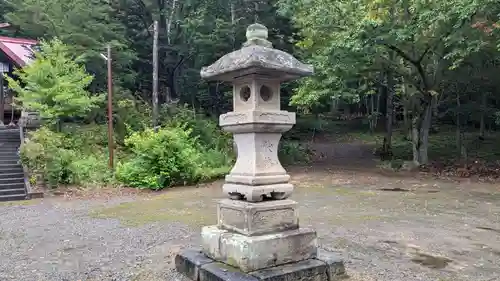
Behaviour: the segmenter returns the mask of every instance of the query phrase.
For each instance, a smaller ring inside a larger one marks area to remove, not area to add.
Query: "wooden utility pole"
[[[112,78],[112,66],[111,47],[109,44],[107,47],[107,59],[108,81],[108,138],[109,160],[109,168],[113,169],[114,165],[113,130],[113,119],[112,115],[113,111],[112,104],[112,93],[113,89]]]
[[[154,24],[153,30],[154,34],[153,45],[153,90],[152,94],[153,112],[153,117],[152,124],[155,131],[156,131],[158,124],[158,117],[159,113],[158,104],[158,21],[155,21]]]

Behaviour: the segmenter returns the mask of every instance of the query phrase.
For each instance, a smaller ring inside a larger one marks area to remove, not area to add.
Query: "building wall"
[[[11,106],[12,98],[11,94],[13,93],[8,89],[7,84],[7,83],[4,79],[4,85],[5,101],[4,108],[6,115],[10,116]],[[0,62],[10,64],[10,72],[7,74],[10,75],[12,74],[12,64],[9,60],[7,56],[1,51],[0,52]]]

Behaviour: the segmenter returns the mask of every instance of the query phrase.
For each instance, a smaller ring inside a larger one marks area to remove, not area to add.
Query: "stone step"
[[[5,174],[0,177],[0,185],[3,184],[12,184],[23,183],[24,185],[24,179],[23,174],[13,174],[17,176],[11,177],[13,176],[6,176]]]
[[[16,194],[14,195],[1,195],[0,198],[0,202],[10,201],[25,200],[27,199],[27,195],[25,194]]]
[[[0,130],[0,136],[15,136],[20,137],[20,132],[18,131],[8,131]]]
[[[23,188],[18,188],[14,189],[0,189],[0,196],[7,195],[22,195],[26,196],[26,190]]]
[[[3,158],[5,159],[0,158],[0,164],[18,164],[20,162],[19,158],[13,158],[7,159]]]
[[[5,156],[0,155],[0,163],[11,163],[11,161],[17,161],[15,162],[13,163],[18,163],[16,162],[21,160],[20,159],[19,156],[15,155]],[[7,162],[4,162],[5,161]]]
[[[19,167],[23,167],[19,164],[8,164],[8,163],[6,164],[0,163],[0,170],[4,169],[5,168]]]
[[[0,145],[0,152],[17,152],[18,148],[19,150],[20,144],[10,144],[8,145]]]
[[[6,173],[2,174],[1,178],[24,178],[24,173],[22,172],[18,172],[16,173]]]
[[[19,147],[14,148],[16,149],[6,150],[0,150],[0,157],[6,156],[10,156],[14,155],[17,156],[18,150]]]
[[[23,188],[24,190],[24,180],[20,182],[10,183],[1,183],[0,186],[0,190],[17,189]]]
[[[0,177],[3,177],[4,174],[18,173],[22,173],[24,172],[22,166],[20,165],[10,165],[4,166],[0,165]]]
[[[17,134],[7,135],[3,135],[0,131],[0,140],[4,141],[5,140],[12,141],[10,140],[15,140],[20,141],[20,136]]]
[[[19,132],[19,128],[14,128],[4,127],[0,127],[0,132],[15,132],[15,131]]]
[[[4,151],[0,151],[0,157],[7,155],[7,156],[10,155],[17,155],[17,149],[19,148],[16,148],[14,152],[14,150]]]

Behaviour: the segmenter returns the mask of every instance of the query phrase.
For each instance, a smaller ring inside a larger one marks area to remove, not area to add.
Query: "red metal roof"
[[[6,37],[0,36],[0,50],[4,52],[12,61],[17,67],[22,67],[30,63],[32,59],[31,56],[33,53],[32,47],[39,42],[35,40],[16,38]]]

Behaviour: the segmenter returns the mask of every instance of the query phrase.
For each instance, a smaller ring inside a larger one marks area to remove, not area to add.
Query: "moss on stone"
[[[217,266],[221,268],[230,272],[241,272],[238,269],[230,265],[225,263],[217,262]],[[228,263],[231,263],[231,258],[229,258],[225,261]],[[236,262],[237,261],[233,260],[234,264],[236,264]]]

